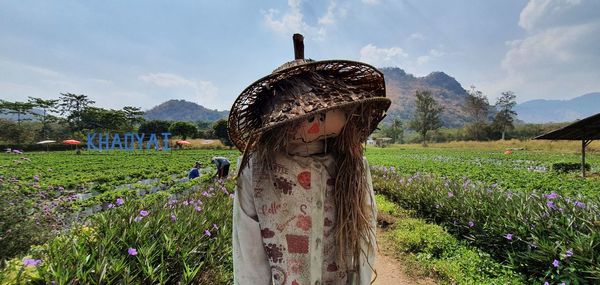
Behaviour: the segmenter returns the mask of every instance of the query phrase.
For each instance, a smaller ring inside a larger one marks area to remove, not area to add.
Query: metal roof
[[[596,140],[600,139],[600,113],[591,116],[583,119],[561,128],[536,137],[533,139],[558,140]]]

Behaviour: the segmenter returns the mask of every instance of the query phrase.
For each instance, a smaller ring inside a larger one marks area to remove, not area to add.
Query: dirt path
[[[436,285],[435,281],[430,278],[411,277],[406,274],[406,269],[401,262],[394,257],[390,245],[390,241],[386,240],[382,231],[378,230],[378,243],[380,247],[380,250],[375,262],[375,268],[377,272],[377,278],[374,283],[374,285],[410,285],[414,284],[421,285]]]

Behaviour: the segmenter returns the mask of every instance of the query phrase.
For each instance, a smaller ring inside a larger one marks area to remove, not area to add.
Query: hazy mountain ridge
[[[444,126],[449,127],[458,127],[462,126],[469,121],[469,117],[463,107],[468,94],[461,84],[452,77],[443,72],[433,72],[426,76],[422,77],[416,77],[412,74],[408,74],[400,68],[394,67],[379,68],[384,74],[386,82],[387,97],[393,101],[385,120],[390,121],[396,116],[402,120],[407,121],[411,120],[415,112],[416,104],[416,98],[415,94],[417,90],[427,90],[431,91],[433,96],[440,105],[444,107],[441,117]]]
[[[191,122],[202,121],[214,121],[228,117],[229,111],[221,111],[208,109],[196,103],[183,100],[169,100],[158,105],[146,111],[143,117],[147,120],[158,120],[181,121],[187,121]]]
[[[528,101],[515,106],[515,110],[518,114],[518,118],[523,121],[529,123],[565,122],[569,122],[584,118],[599,113],[600,111],[600,92],[593,93],[590,93],[567,100],[550,100],[540,99]]]

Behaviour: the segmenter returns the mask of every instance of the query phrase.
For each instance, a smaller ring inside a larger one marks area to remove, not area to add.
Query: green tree
[[[117,132],[123,130],[126,126],[126,115],[124,111],[120,110],[106,109],[94,107],[85,107],[79,114],[80,124],[80,130],[85,130],[108,131]]]
[[[381,129],[381,134],[386,137],[388,137],[392,139],[392,143],[403,143],[404,141],[404,129],[403,122],[397,117],[395,117],[390,124],[382,124]]]
[[[17,119],[17,123],[16,127],[11,131],[10,129],[2,131],[12,132],[9,136],[11,140],[19,144],[23,142],[23,140],[25,133],[21,124],[22,120],[29,120],[22,117],[32,113],[33,104],[28,102],[12,102],[0,100],[0,112],[9,114],[16,115]]]
[[[26,120],[22,117],[30,113],[31,115],[34,104],[27,102],[16,102],[18,101],[12,102],[8,101],[0,100],[0,111],[4,113],[16,115],[17,117],[17,123],[20,127],[21,121]]]
[[[173,122],[170,126],[169,130],[172,135],[175,136],[179,136],[184,140],[186,140],[188,136],[192,137],[196,135],[198,131],[198,130],[195,124],[188,122],[184,122],[180,121],[178,122]]]
[[[126,106],[121,110],[124,112],[127,126],[127,130],[130,131],[141,124],[144,120],[143,116],[145,112],[141,110],[142,109],[138,107]]]
[[[72,131],[81,131],[83,128],[81,124],[81,119],[82,113],[86,107],[90,107],[96,102],[89,99],[86,95],[80,94],[80,95],[69,93],[61,93],[57,107],[61,115],[65,117]]]
[[[171,125],[171,122],[167,121],[159,120],[152,120],[150,121],[146,121],[141,123],[139,129],[138,127],[138,132],[141,133],[148,133],[146,134],[154,133],[159,134],[169,132],[169,129]]]
[[[434,99],[430,91],[416,91],[416,111],[414,116],[410,123],[410,127],[420,134],[423,145],[426,146],[428,138],[428,132],[439,129],[442,124],[440,118],[440,114],[443,109]]]
[[[466,100],[465,108],[466,112],[470,115],[472,119],[472,123],[466,125],[465,129],[468,137],[475,140],[485,140],[489,138],[489,126],[487,125],[487,121],[489,109],[489,103],[487,98],[480,90],[476,90],[475,86],[471,86],[471,90],[470,90]]]
[[[51,131],[51,123],[56,121],[58,118],[48,113],[57,112],[56,107],[59,100],[55,99],[51,99],[47,100],[41,98],[29,97],[29,103],[33,104],[35,108],[40,108],[43,112],[40,114],[33,112],[32,115],[36,117],[41,124],[40,132],[41,138],[46,139],[48,138]]]
[[[232,144],[229,138],[228,132],[227,129],[228,121],[224,119],[219,119],[221,120],[216,121],[213,125],[214,136],[218,139],[221,140],[222,143],[227,146],[231,146]]]
[[[494,118],[493,125],[494,129],[502,133],[501,139],[504,140],[506,131],[514,129],[514,118],[517,114],[513,109],[516,104],[516,95],[511,91],[501,92],[502,95],[498,98],[495,106],[498,110]]]

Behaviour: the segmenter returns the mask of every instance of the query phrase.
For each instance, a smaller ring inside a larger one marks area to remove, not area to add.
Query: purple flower
[[[210,194],[208,192],[204,191],[203,190],[202,195],[206,197],[210,197]]]
[[[555,259],[552,263],[552,265],[556,268],[558,268],[560,264],[560,262],[559,261]]]
[[[453,197],[454,196],[453,192],[448,192],[447,194],[449,198]]]
[[[118,205],[122,205],[124,204],[124,200],[121,198],[117,198],[116,200],[116,204]]]
[[[585,203],[578,201],[577,200],[574,204],[575,206],[580,208],[585,209],[586,206]]]
[[[107,205],[107,208],[111,209],[109,208],[114,208],[115,207],[114,204],[110,203]]]
[[[175,222],[177,218],[176,217],[173,213],[171,216],[171,220],[174,222]]]
[[[545,281],[543,285],[550,285],[549,282]]]
[[[140,212],[140,216],[143,217],[145,217],[149,215],[149,212],[145,210],[141,210]]]
[[[185,200],[181,203],[185,206],[186,206],[190,203],[186,200]]]
[[[39,265],[42,261],[38,259],[31,259],[27,258],[23,260],[23,265],[26,267],[34,266],[32,267],[34,267]]]
[[[233,193],[228,196],[232,199],[234,199],[235,195]]]
[[[197,212],[201,212],[202,210],[202,208],[198,206],[196,206],[195,209]]]
[[[218,231],[218,226],[215,224],[213,224],[213,229],[217,229]]]
[[[473,221],[469,221],[468,226],[471,228],[475,226],[475,223]]]
[[[513,234],[509,233],[505,235],[505,238],[509,240],[512,240],[513,236]]]
[[[205,235],[209,237],[212,235],[210,231],[206,229],[204,232]]]
[[[63,191],[64,189],[64,187],[60,186],[58,188],[59,191]]]
[[[140,222],[143,218],[139,216],[135,217],[137,218],[134,218],[135,223],[136,222]]]
[[[35,182],[39,182],[40,179],[39,176],[35,175],[34,177],[33,175],[33,179]]]
[[[543,195],[548,199],[554,199],[558,197],[558,194],[554,192],[550,193],[552,194]]]
[[[573,255],[573,251],[574,250],[571,249],[567,250],[565,255],[568,257],[574,256]]]
[[[549,208],[554,209],[555,207],[554,202],[552,201],[548,201],[546,204]]]
[[[138,255],[137,254],[137,250],[134,248],[129,248],[128,250],[128,254],[132,256]]]

